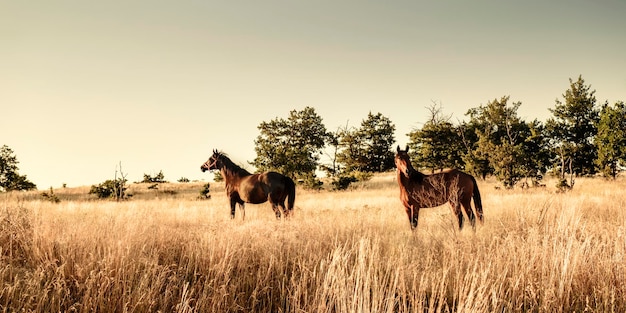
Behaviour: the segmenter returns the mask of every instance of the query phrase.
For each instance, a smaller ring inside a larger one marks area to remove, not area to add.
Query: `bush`
[[[166,183],[168,182],[164,179],[164,175],[162,171],[159,171],[159,172],[157,175],[153,176],[146,174],[143,175],[143,180],[140,182],[143,183]]]
[[[178,182],[181,183],[189,183],[190,181],[189,179],[185,177],[180,177],[182,178],[178,179]]]
[[[52,187],[50,187],[50,189],[49,193],[47,192],[42,192],[41,194],[42,198],[51,202],[55,203],[59,203],[60,201],[60,200],[57,195],[55,195]]]
[[[347,189],[350,185],[351,183],[359,181],[357,179],[357,178],[351,175],[340,175],[342,176],[335,177],[332,182],[332,189],[335,190],[343,190]]]
[[[371,172],[358,171],[354,174],[357,181],[366,181],[370,180],[373,176],[374,174]]]
[[[204,188],[200,191],[200,195],[199,198],[204,199],[209,199],[211,198],[210,191],[210,183],[206,183],[203,187]]]
[[[373,175],[373,172],[357,171],[353,171],[348,174],[344,172],[335,177],[332,182],[332,190],[344,190],[348,188],[352,183],[362,181],[367,181],[371,179]]]
[[[565,178],[561,178],[556,184],[557,192],[565,192],[570,190],[573,189],[574,183],[574,181],[573,180],[570,184]]]
[[[107,198],[115,198],[118,200],[125,198],[125,192],[127,188],[125,187],[126,179],[118,179],[116,180],[108,180],[98,185],[92,185],[89,194],[95,194],[97,197],[102,199]]]
[[[298,183],[302,185],[305,189],[314,190],[321,190],[323,187],[323,182],[316,177],[316,176],[312,174],[308,174],[303,178],[299,180],[298,179]]]

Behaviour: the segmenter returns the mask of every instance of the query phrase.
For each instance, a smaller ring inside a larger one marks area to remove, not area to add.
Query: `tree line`
[[[558,188],[572,188],[576,177],[600,174],[614,179],[626,165],[626,106],[622,100],[610,105],[607,101],[599,106],[595,97],[595,91],[579,76],[577,80],[569,79],[570,86],[550,110],[552,115],[545,123],[538,120],[526,121],[517,114],[522,102],[512,102],[509,96],[503,96],[466,111],[467,121],[452,121],[452,117],[444,114],[440,105],[434,104],[429,107],[430,114],[421,128],[416,128],[406,135],[415,167],[428,172],[452,167],[461,169],[479,177],[495,176],[506,188],[512,188],[522,181],[524,185],[537,185],[548,172],[559,178]],[[306,107],[301,110],[291,110],[287,117],[261,122],[258,127],[259,134],[254,141],[256,156],[250,163],[259,171],[273,170],[285,174],[311,188],[323,186],[316,174],[320,169],[333,179],[333,188],[344,189],[352,182],[367,179],[372,173],[389,171],[394,168],[395,126],[389,118],[379,113],[369,113],[358,127],[345,126],[333,131],[328,130],[314,108]],[[5,145],[0,151],[0,191],[35,189],[35,185],[22,175],[18,174],[17,159],[10,148]]]
[[[537,185],[548,172],[560,178],[558,187],[563,189],[572,188],[576,177],[600,174],[614,179],[626,164],[626,107],[623,101],[598,105],[594,90],[579,76],[577,80],[569,79],[570,87],[564,92],[562,100],[557,99],[554,107],[549,109],[552,115],[545,123],[538,120],[526,121],[517,114],[522,102],[512,102],[509,96],[500,97],[467,111],[468,121],[453,122],[450,116],[443,114],[441,106],[436,104],[429,107],[430,115],[421,128],[417,128],[408,133],[411,155],[416,167],[431,172],[450,167],[458,168],[480,177],[494,176],[507,188],[512,188],[522,181],[525,186]],[[260,133],[254,142],[257,157],[249,163],[261,171],[275,170],[297,179],[311,187],[321,186],[315,174],[319,168],[335,179],[334,183],[356,181],[360,175],[393,169],[395,124],[380,113],[369,113],[357,128],[346,126],[335,131],[328,131],[321,118],[311,106],[300,111],[292,109],[287,118],[277,118],[258,126]],[[320,162],[323,155],[327,155],[328,163]]]

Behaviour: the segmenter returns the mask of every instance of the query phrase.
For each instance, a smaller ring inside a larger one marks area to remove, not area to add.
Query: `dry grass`
[[[495,190],[490,182],[480,182],[486,220],[475,232],[468,228],[460,232],[448,207],[422,210],[418,231],[411,232],[392,177],[386,176],[347,192],[310,192],[298,190],[295,215],[290,221],[276,221],[269,205],[247,205],[246,219],[230,220],[227,202],[219,185],[213,183],[212,200],[195,201],[200,184],[188,189],[173,184],[165,187],[177,192],[159,192],[136,189],[137,199],[123,202],[96,201],[79,195],[89,190],[54,190],[62,200],[59,204],[38,200],[37,194],[0,194],[0,311],[67,312],[454,312],[532,311],[543,312],[566,311],[626,311],[626,209],[625,180],[611,181],[578,179],[573,192],[557,195],[553,190],[515,191]]]

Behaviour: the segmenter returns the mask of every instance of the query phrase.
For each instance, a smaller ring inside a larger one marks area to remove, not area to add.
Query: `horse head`
[[[395,165],[398,170],[399,171],[409,177],[411,165],[410,160],[410,158],[408,154],[409,147],[407,145],[405,150],[401,150],[399,145],[398,147],[397,145],[397,152],[395,156],[394,161]]]
[[[209,170],[221,169],[223,165],[222,158],[221,160],[222,154],[216,149],[214,149],[213,154],[201,167],[202,172]]]

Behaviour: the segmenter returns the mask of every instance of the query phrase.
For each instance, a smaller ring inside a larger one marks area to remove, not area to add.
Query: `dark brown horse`
[[[224,153],[214,150],[213,155],[200,167],[203,172],[210,170],[220,170],[221,174],[225,181],[225,187],[227,195],[230,199],[231,213],[231,218],[235,218],[235,208],[238,203],[243,211],[243,217],[245,220],[245,208],[244,203],[260,204],[269,200],[277,218],[281,218],[281,208],[287,218],[294,208],[295,194],[295,184],[292,179],[279,173],[273,172],[267,172],[256,174],[252,174],[232,162]],[[287,207],[285,207],[285,201],[287,198]]]
[[[400,189],[400,199],[405,207],[410,223],[412,230],[417,227],[420,208],[426,208],[438,206],[449,203],[458,219],[459,229],[463,228],[463,219],[462,206],[469,219],[472,227],[475,227],[475,215],[471,206],[471,199],[473,198],[477,216],[482,223],[483,219],[483,212],[480,194],[475,178],[471,175],[455,169],[451,169],[430,175],[426,175],[414,169],[411,164],[408,152],[408,145],[403,152],[398,145],[395,159],[395,163],[397,170],[397,178]]]

